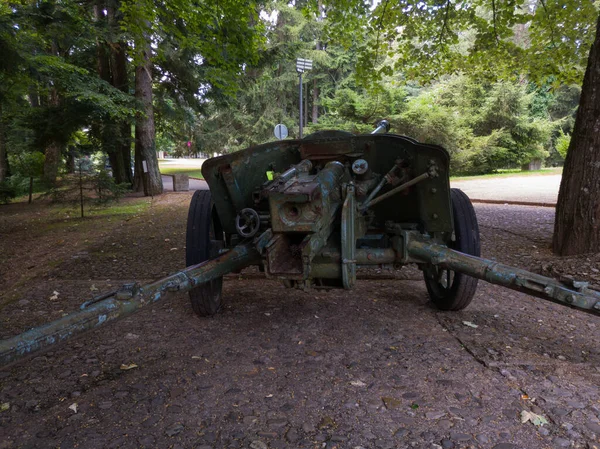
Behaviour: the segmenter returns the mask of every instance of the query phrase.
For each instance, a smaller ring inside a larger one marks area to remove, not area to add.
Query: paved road
[[[473,200],[482,200],[486,201],[493,200],[511,202],[529,202],[537,204],[543,203],[550,204],[555,204],[557,199],[561,179],[561,175],[549,175],[545,176],[517,176],[513,177],[484,179],[451,182],[451,186],[462,190]]]
[[[561,176],[557,175],[542,176],[516,177],[483,179],[451,182],[451,186],[463,190],[474,201],[494,201],[528,203],[539,205],[544,204],[554,205],[557,199]],[[204,180],[197,179],[190,179],[190,190],[205,190],[209,188]],[[164,191],[173,191],[172,177],[162,175]]]
[[[521,202],[539,204],[555,204],[556,202],[560,185],[561,175],[549,175],[545,176],[529,176],[483,179],[451,182],[451,186],[463,190],[472,200],[489,201]],[[204,190],[209,188],[204,180],[197,179],[190,179],[190,190]],[[162,175],[163,185],[166,191],[173,191],[172,177]]]

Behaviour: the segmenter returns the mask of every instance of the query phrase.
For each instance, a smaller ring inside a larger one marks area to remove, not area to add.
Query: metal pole
[[[98,302],[88,304],[80,310],[40,327],[34,328],[12,338],[0,341],[0,366],[7,365],[40,350],[61,342],[83,332],[94,329],[104,324],[131,314],[143,307],[162,299],[171,292],[182,292],[190,290],[196,286],[260,261],[260,255],[252,244],[236,246],[226,253],[214,259],[187,268],[170,276],[140,287],[129,285],[127,291],[119,291]],[[119,299],[126,292],[125,299]]]
[[[510,266],[458,252],[441,245],[410,239],[407,246],[409,256],[445,269],[460,273],[511,289],[600,316],[600,292],[588,289],[584,282],[578,289],[575,282],[573,288],[553,279]]]
[[[303,137],[303,95],[302,76],[302,72],[299,72],[299,138],[302,139]]]

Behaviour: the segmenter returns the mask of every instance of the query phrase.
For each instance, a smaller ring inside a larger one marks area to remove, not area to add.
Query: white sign
[[[148,170],[147,163],[144,159],[142,162],[143,167],[143,171],[144,173],[148,173]]]
[[[277,124],[274,129],[274,133],[275,137],[281,140],[286,138],[288,135],[288,130],[286,126],[282,124]]]
[[[304,72],[312,69],[312,60],[301,58],[297,58],[296,64],[297,72],[302,73]]]

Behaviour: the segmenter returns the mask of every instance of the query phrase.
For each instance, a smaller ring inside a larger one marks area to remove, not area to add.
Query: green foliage
[[[22,153],[13,154],[9,159],[11,168],[14,174],[23,177],[40,177],[42,174],[44,162],[44,155],[39,152],[20,152]]]
[[[553,77],[556,87],[565,82],[579,82],[582,78],[595,29],[595,22],[598,15],[597,2],[572,0],[547,0],[543,2],[525,3],[518,0],[493,1],[483,0],[424,0],[417,2],[406,0],[377,2],[375,7],[368,0],[312,0],[312,11],[317,10],[319,4],[324,4],[328,20],[327,35],[344,43],[350,48],[356,41],[365,43],[358,48],[359,54],[357,73],[362,79],[381,79],[382,74],[389,74],[391,69],[401,71],[409,78],[429,81],[437,79],[444,74],[452,74],[461,71],[476,75],[481,79],[515,79],[524,74],[541,86]],[[386,64],[381,65],[385,55],[389,58]]]
[[[10,202],[16,195],[16,191],[12,185],[8,182],[6,181],[2,181],[4,182],[0,182],[0,204],[6,204]]]
[[[565,158],[570,144],[571,139],[571,135],[565,134],[560,128],[559,135],[556,140],[555,147],[557,151],[563,159]]]
[[[77,169],[75,174],[63,176],[46,194],[52,202],[65,204],[75,208],[86,206],[104,206],[112,202],[117,201],[128,191],[129,186],[124,183],[119,184],[115,183],[114,178],[103,168],[103,164],[98,165],[94,165],[89,158],[80,158],[77,163]],[[82,218],[84,213],[82,210]]]

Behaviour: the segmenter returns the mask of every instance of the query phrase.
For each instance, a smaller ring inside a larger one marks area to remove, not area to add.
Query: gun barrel
[[[568,286],[554,279],[546,277],[517,268],[492,261],[461,253],[442,245],[416,240],[410,240],[408,244],[408,253],[416,259],[450,270],[463,273],[472,277],[496,284],[534,296],[600,316],[600,292],[588,289],[583,282],[579,288]]]
[[[57,320],[27,331],[12,338],[0,341],[0,366],[4,366],[86,331],[94,329],[111,321],[130,315],[145,306],[163,299],[170,293],[188,291],[196,286],[248,266],[260,260],[260,254],[252,244],[238,246],[216,258],[187,268],[167,277],[143,286],[129,284],[129,298],[121,299],[123,292],[118,292],[100,301],[87,305],[81,310],[65,316]]]

